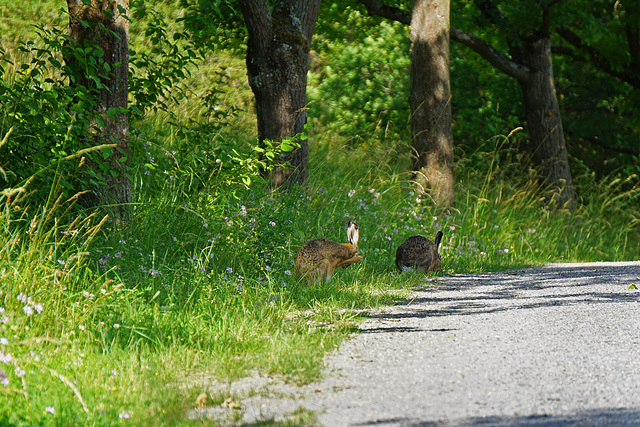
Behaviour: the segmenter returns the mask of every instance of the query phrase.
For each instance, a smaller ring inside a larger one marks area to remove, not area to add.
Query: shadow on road
[[[543,427],[562,426],[635,426],[640,425],[640,410],[630,409],[605,408],[597,410],[590,410],[571,415],[559,415],[555,416],[539,415],[530,416],[471,418],[460,420],[454,423],[444,422],[422,421],[410,417],[386,419],[353,424],[353,426],[395,426],[400,425],[408,427],[465,426],[535,426]]]
[[[447,316],[460,316],[498,312],[510,310],[523,310],[543,307],[611,303],[640,302],[640,289],[628,289],[633,283],[640,288],[640,263],[611,264],[607,263],[592,263],[590,264],[558,264],[540,267],[496,273],[438,277],[429,288],[415,292],[413,298],[399,304],[403,306],[402,310],[369,314],[367,318],[390,320],[406,318],[417,318]],[[361,330],[365,333],[395,332],[404,332],[419,331],[419,328],[402,328],[402,331],[392,326]]]

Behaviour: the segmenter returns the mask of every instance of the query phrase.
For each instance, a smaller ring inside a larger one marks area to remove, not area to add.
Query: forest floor
[[[285,383],[281,378],[254,377],[227,384],[211,382],[209,390],[230,395],[225,407],[204,407],[191,412],[189,417],[214,419],[224,425],[239,425],[267,421],[309,425],[342,426],[517,425],[640,425],[640,289],[640,262],[553,264],[540,267],[496,273],[432,278],[405,303],[368,314],[358,333],[327,358],[324,378],[316,383],[300,386]]]

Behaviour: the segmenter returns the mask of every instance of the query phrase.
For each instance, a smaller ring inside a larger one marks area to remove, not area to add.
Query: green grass
[[[574,214],[549,209],[531,171],[524,173],[517,153],[495,151],[507,138],[498,136],[486,144],[493,149],[457,156],[457,207],[446,213],[435,211],[427,198],[415,195],[407,169],[410,150],[402,141],[371,142],[353,148],[345,138],[325,131],[321,119],[311,121],[311,178],[308,187],[271,192],[240,164],[225,157],[225,169],[207,169],[206,155],[225,155],[224,144],[237,148],[247,157],[255,126],[241,58],[227,58],[234,66],[223,86],[227,92],[220,106],[237,111],[237,115],[211,128],[214,132],[187,142],[179,128],[168,126],[166,113],[151,114],[135,125],[142,133],[134,154],[134,221],[126,228],[113,232],[103,218],[80,209],[71,195],[61,197],[56,178],[51,188],[27,188],[27,192],[0,195],[0,354],[0,425],[187,425],[208,423],[188,421],[186,415],[211,380],[230,381],[250,374],[277,375],[297,384],[319,379],[323,357],[357,329],[362,310],[393,303],[426,283],[421,275],[400,275],[394,268],[395,248],[408,236],[420,233],[432,238],[438,230],[443,230],[443,269],[438,275],[510,269],[559,261],[594,261],[639,259],[638,177],[608,178],[595,184],[589,170],[574,176],[582,204]],[[305,285],[292,277],[294,255],[306,240],[322,236],[346,242],[345,221],[354,220],[360,225],[362,262],[336,272],[329,285]],[[198,100],[208,88],[203,76],[216,74],[225,58],[207,58],[192,85],[194,98],[174,107],[178,120],[201,119]],[[254,177],[254,183],[247,188],[236,176]],[[216,394],[209,399],[217,405],[230,395]],[[25,13],[39,6],[40,2],[25,2]],[[312,415],[301,413],[300,420],[314,419]]]

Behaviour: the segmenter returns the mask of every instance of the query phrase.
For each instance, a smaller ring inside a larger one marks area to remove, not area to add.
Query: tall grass
[[[207,386],[198,377],[228,380],[252,373],[278,374],[297,382],[307,382],[319,376],[323,356],[337,345],[356,325],[359,309],[389,303],[424,283],[422,276],[397,274],[393,265],[395,249],[406,237],[418,233],[433,237],[437,230],[443,230],[443,274],[512,268],[551,262],[637,259],[638,211],[634,205],[639,190],[636,178],[601,183],[604,194],[595,194],[572,215],[547,209],[543,192],[532,179],[506,180],[509,164],[491,170],[491,177],[466,168],[460,162],[457,208],[445,214],[434,211],[428,200],[413,193],[409,176],[390,171],[372,175],[369,164],[359,163],[358,156],[322,149],[314,150],[312,181],[307,188],[274,193],[258,186],[243,190],[238,185],[232,198],[214,192],[182,193],[175,191],[177,183],[169,180],[151,194],[140,188],[132,227],[115,233],[102,229],[102,218],[74,209],[75,197],[65,201],[56,196],[54,187],[45,206],[29,206],[28,190],[17,197],[6,191],[3,197],[0,260],[2,322],[0,326],[4,363],[0,367],[5,384],[0,399],[3,422],[39,424],[74,419],[79,423],[111,423],[129,417],[139,424],[153,417],[169,424],[178,422]],[[338,272],[329,285],[308,287],[291,276],[295,252],[307,239],[322,236],[345,242],[344,225],[347,219],[355,219],[361,227],[363,262]],[[352,166],[336,166],[330,159],[336,157]]]

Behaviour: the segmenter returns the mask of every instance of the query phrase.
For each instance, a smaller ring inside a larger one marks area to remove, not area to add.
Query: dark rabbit
[[[341,267],[345,268],[350,265],[361,261],[362,257],[358,255],[359,229],[357,225],[353,222],[349,221],[347,225],[347,232],[349,243],[341,244],[325,238],[320,238],[311,240],[305,243],[300,249],[295,260],[294,269],[296,276],[305,278],[309,283],[318,282],[324,279],[325,283],[329,283],[334,269]]]
[[[417,271],[425,272],[439,270],[441,269],[441,258],[438,251],[443,235],[442,231],[438,231],[435,238],[435,243],[420,235],[411,236],[402,244],[397,248],[396,255],[396,266],[402,272],[408,272],[414,269]]]

